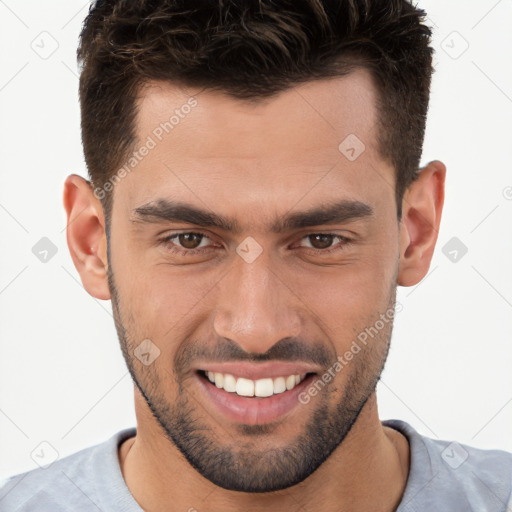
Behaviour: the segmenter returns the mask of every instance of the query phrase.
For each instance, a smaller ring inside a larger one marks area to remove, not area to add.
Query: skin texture
[[[306,405],[299,404],[278,421],[262,425],[241,425],[227,419],[204,394],[195,371],[206,361],[300,360],[315,365],[321,376],[363,331],[394,307],[396,286],[415,286],[427,273],[436,243],[444,198],[445,165],[437,161],[427,164],[404,195],[402,222],[397,222],[393,167],[380,157],[376,144],[376,92],[370,73],[360,69],[345,77],[302,84],[267,100],[250,104],[213,91],[192,91],[169,84],[151,83],[140,92],[137,130],[140,146],[157,126],[194,96],[198,103],[115,187],[108,258],[104,213],[90,183],[75,174],[65,180],[64,203],[68,216],[68,245],[86,290],[97,299],[111,299],[121,346],[134,381],[138,436],[123,443],[119,453],[123,476],[133,496],[145,510],[252,510],[395,511],[406,485],[409,466],[409,447],[403,435],[380,424],[374,388],[386,360],[392,331],[391,321]],[[239,222],[238,234],[214,227],[204,228],[182,222],[142,222],[133,210],[161,199],[177,200]],[[268,227],[284,216],[342,200],[358,201],[369,205],[373,214],[347,221],[273,233]],[[366,149],[352,162],[337,147],[350,134],[356,134]],[[249,235],[262,247],[262,253],[249,264],[235,250]],[[133,352],[147,338],[161,351],[156,359],[146,367]],[[176,238],[162,243],[163,236],[190,232],[205,235],[191,241]],[[208,249],[192,256],[170,252],[173,241],[183,252],[199,245]],[[312,234],[333,234],[334,238],[315,242]]]

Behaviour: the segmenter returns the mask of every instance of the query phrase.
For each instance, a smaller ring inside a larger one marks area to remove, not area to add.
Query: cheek
[[[197,321],[197,316],[204,308],[208,293],[214,282],[200,275],[194,275],[188,271],[186,275],[182,272],[171,271],[170,267],[163,265],[156,265],[144,268],[140,268],[126,276],[127,281],[124,287],[123,306],[129,308],[131,314],[135,321],[137,330],[146,336],[162,341],[175,338],[182,338],[186,335],[184,331]]]
[[[290,287],[306,306],[309,313],[332,340],[339,345],[338,350],[351,343],[355,336],[378,319],[380,314],[387,311],[395,288],[397,263],[391,251],[382,247],[373,247],[364,258],[336,268],[324,269],[320,271],[291,276]]]

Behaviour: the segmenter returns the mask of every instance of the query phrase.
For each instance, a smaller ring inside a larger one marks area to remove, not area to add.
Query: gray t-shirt
[[[512,512],[512,453],[498,450],[482,450],[453,442],[430,439],[421,435],[407,423],[399,420],[387,420],[382,423],[401,432],[409,441],[411,457],[410,471],[404,495],[397,512]],[[0,489],[0,512],[62,512],[67,511],[116,512],[142,512],[141,508],[131,495],[124,481],[120,468],[118,456],[118,446],[126,439],[135,435],[137,429],[131,428],[117,433],[104,443],[88,448],[56,461],[45,469],[40,468],[11,477]]]

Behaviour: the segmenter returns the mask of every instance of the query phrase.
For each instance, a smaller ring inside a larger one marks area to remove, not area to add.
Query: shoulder
[[[46,512],[59,512],[69,510],[79,511],[97,509],[102,499],[100,482],[108,481],[111,477],[116,478],[121,477],[116,449],[121,441],[136,434],[134,429],[127,429],[117,433],[105,442],[81,450],[73,454],[57,460],[50,465],[37,468],[11,477],[0,483],[0,510],[5,510],[11,512],[27,512],[31,511]]]
[[[399,512],[406,512],[416,510],[428,511],[433,510],[448,509],[452,511],[483,510],[495,512],[506,512],[512,505],[512,454],[502,450],[484,450],[454,441],[433,439],[419,434],[415,429],[405,422],[398,420],[389,420],[382,423],[401,432],[409,441],[411,458],[409,477]]]

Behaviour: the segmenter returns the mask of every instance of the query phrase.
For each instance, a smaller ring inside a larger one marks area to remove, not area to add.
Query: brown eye
[[[204,234],[192,232],[184,232],[180,233],[177,233],[167,236],[160,241],[163,244],[175,254],[186,255],[194,255],[200,252],[208,250],[208,242],[211,239]]]
[[[197,233],[183,233],[175,236],[177,238],[181,247],[188,249],[194,249],[198,247],[205,236]]]
[[[324,249],[328,248],[332,245],[334,237],[333,235],[325,234],[315,234],[307,236],[310,239],[312,247],[316,249]]]
[[[306,244],[301,246],[307,249],[318,254],[329,254],[336,251],[342,251],[350,245],[352,241],[350,238],[344,236],[331,233],[317,233],[315,234],[310,234],[302,238],[302,242],[306,242]]]

